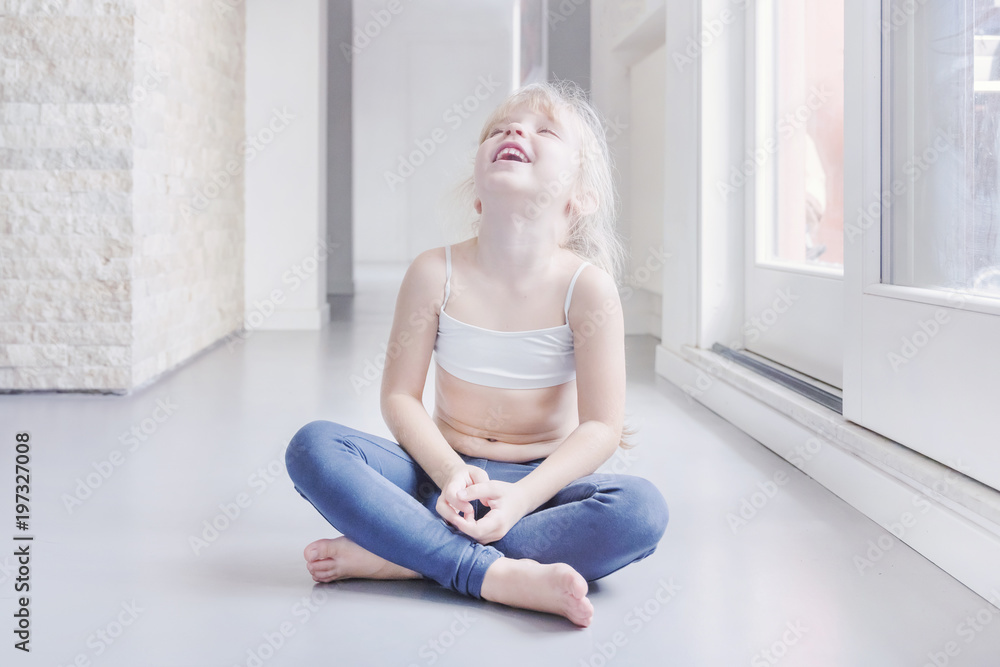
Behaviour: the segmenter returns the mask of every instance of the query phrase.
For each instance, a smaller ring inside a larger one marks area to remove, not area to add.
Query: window
[[[747,350],[820,381],[835,389],[842,387],[843,357],[842,329],[843,307],[844,207],[843,203],[844,81],[844,0],[762,0],[752,4],[749,39],[753,46],[746,76],[752,83],[748,96],[751,120],[748,151],[754,177],[747,209],[748,228],[743,346]]]
[[[941,289],[1000,298],[1000,124],[1000,4],[994,0],[934,0],[916,10],[912,3],[892,2],[882,27],[889,40],[888,58],[890,63],[886,133],[890,155],[887,166],[893,197],[886,226],[884,282],[895,285]]]
[[[1000,300],[995,277],[998,268],[996,43],[998,6],[997,0],[885,0],[880,3],[849,0],[847,37],[845,159],[845,302],[844,417],[1000,490],[1000,446],[997,441],[996,378],[1000,376]]]
[[[764,223],[758,246],[758,257],[761,261],[798,263],[807,266],[823,265],[843,271],[843,69],[844,7],[842,1],[783,0],[779,3],[761,3],[759,31],[758,91],[764,133],[757,152],[774,153],[774,158],[761,184]]]

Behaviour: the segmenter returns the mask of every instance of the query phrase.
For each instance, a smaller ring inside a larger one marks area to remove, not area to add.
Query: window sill
[[[984,484],[902,445],[845,419],[839,414],[765,378],[713,352],[685,346],[681,356],[705,372],[721,379],[801,424],[825,440],[829,441],[913,487],[915,491],[951,505],[953,509],[1000,536],[1000,493]]]
[[[984,598],[999,585],[995,564],[1000,561],[1000,492],[908,448],[844,419],[841,415],[712,351],[683,346],[678,353],[661,345],[656,348],[656,373],[683,389],[685,393],[735,425],[889,531],[899,527],[900,518],[919,494],[934,508],[933,519],[921,519],[920,527],[896,536]]]

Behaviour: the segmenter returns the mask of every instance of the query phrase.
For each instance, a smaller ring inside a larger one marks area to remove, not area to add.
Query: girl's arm
[[[625,391],[624,323],[619,295],[613,280],[606,272],[584,271],[578,280],[569,318],[574,334],[579,419],[580,424],[552,453],[524,478],[512,484],[494,480],[475,484],[457,493],[459,500],[479,499],[492,509],[473,526],[462,529],[484,544],[501,539],[517,521],[549,500],[570,482],[594,472],[612,456],[620,441],[623,428]]]
[[[569,314],[569,320],[574,336],[579,425],[551,454],[528,475],[516,483],[523,490],[527,514],[546,502],[570,482],[594,472],[613,455],[619,445],[623,428],[626,385],[626,375],[623,314],[618,290],[611,276],[605,271],[587,269],[579,276]]]
[[[382,378],[380,400],[382,416],[399,445],[412,457],[441,489],[457,470],[465,468],[465,462],[451,446],[434,423],[422,402],[424,387],[437,332],[438,310],[443,299],[444,277],[443,255],[436,248],[419,254],[407,269],[398,294]]]

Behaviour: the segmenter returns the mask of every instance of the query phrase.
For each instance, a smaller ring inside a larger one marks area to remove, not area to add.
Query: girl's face
[[[481,200],[493,197],[514,195],[525,197],[538,208],[558,205],[565,209],[579,176],[580,167],[578,134],[571,124],[558,121],[545,114],[521,107],[512,111],[510,115],[487,129],[487,135],[477,151],[474,178],[477,198]],[[477,200],[477,211],[482,206]]]

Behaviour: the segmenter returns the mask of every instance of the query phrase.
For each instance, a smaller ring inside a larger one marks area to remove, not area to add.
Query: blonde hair
[[[603,118],[589,100],[587,92],[568,79],[529,84],[511,93],[488,117],[479,135],[478,146],[485,142],[491,127],[524,106],[535,113],[543,113],[555,120],[575,122],[580,143],[579,155],[580,175],[575,186],[577,193],[585,193],[596,205],[586,213],[572,205],[569,230],[561,246],[607,272],[619,288],[624,284],[623,273],[628,262],[628,250],[617,229],[620,204],[614,181],[614,167],[610,152]],[[473,209],[475,194],[474,174],[470,174],[455,189],[459,207],[466,212]],[[624,438],[636,433],[636,429],[624,425],[619,446],[629,450],[635,446]],[[481,217],[470,220],[471,232],[477,236]]]

